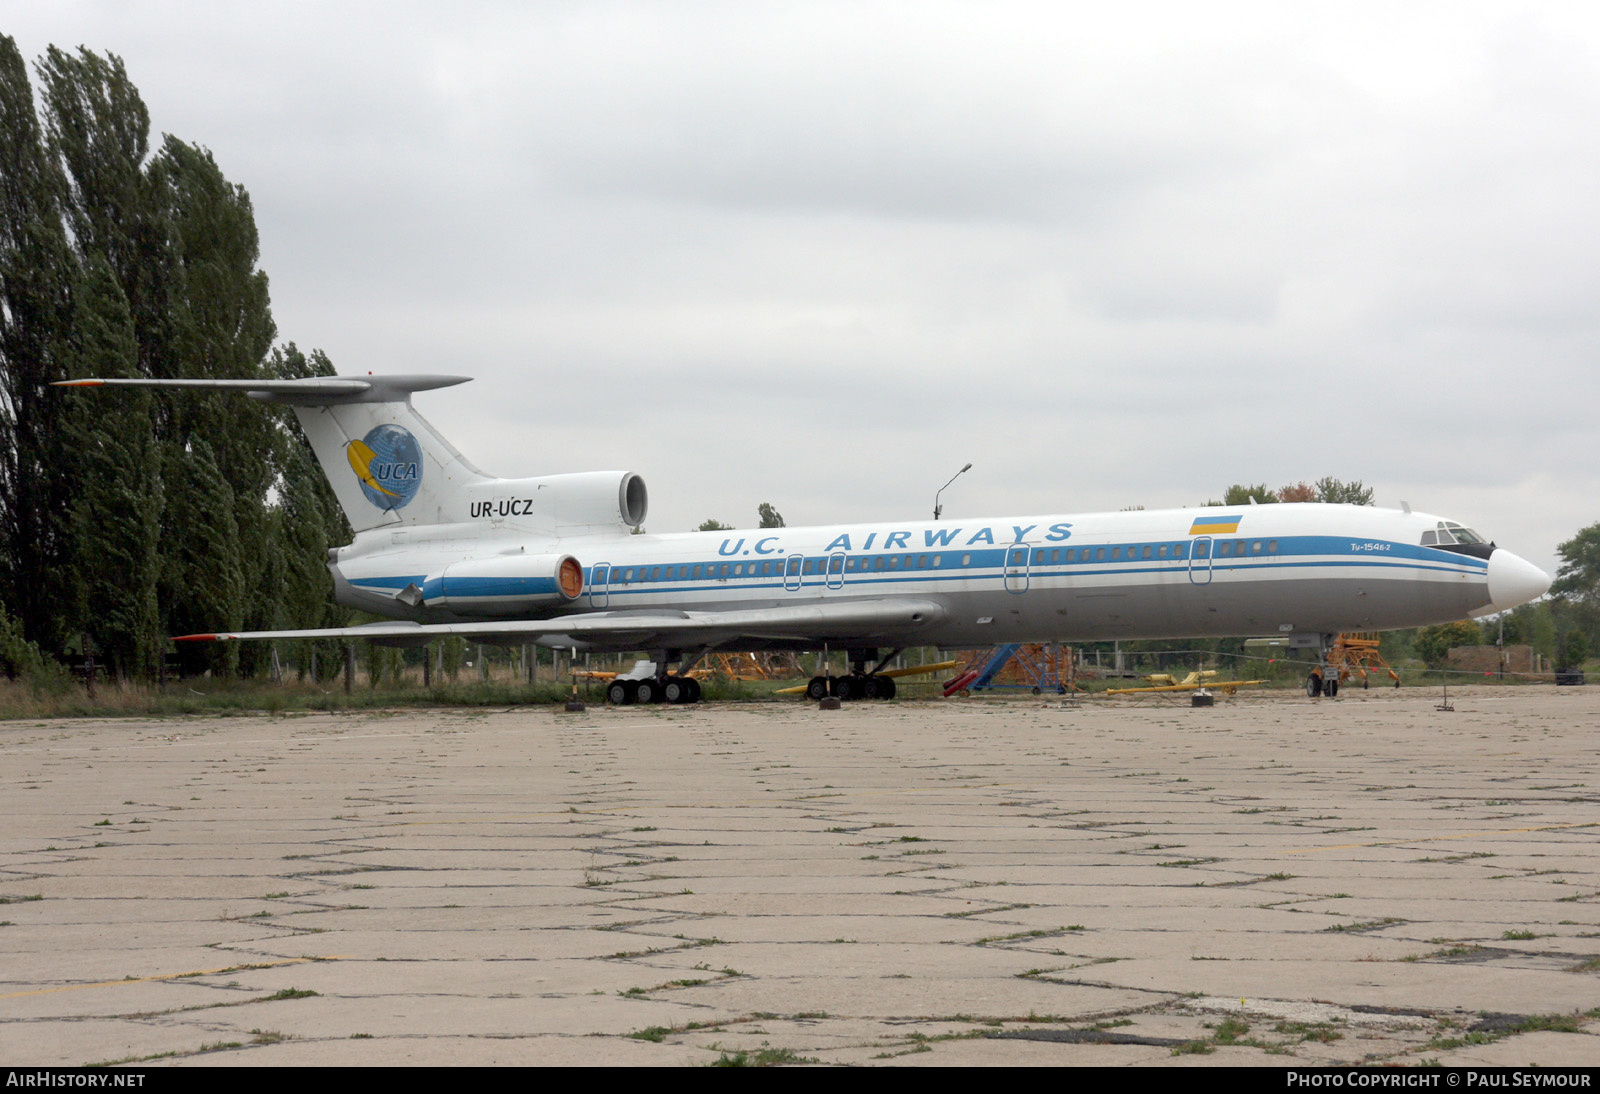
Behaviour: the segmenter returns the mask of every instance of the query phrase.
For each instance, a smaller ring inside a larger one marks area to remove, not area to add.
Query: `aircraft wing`
[[[496,644],[512,645],[543,639],[558,647],[566,637],[576,644],[623,649],[715,647],[743,638],[839,643],[907,633],[945,618],[945,607],[934,601],[897,598],[725,611],[673,611],[600,612],[537,620],[491,620],[466,623],[426,624],[405,621],[376,623],[344,628],[194,634],[176,637],[175,641],[218,641],[292,639],[367,639],[394,645],[420,645],[439,637],[458,636]]]

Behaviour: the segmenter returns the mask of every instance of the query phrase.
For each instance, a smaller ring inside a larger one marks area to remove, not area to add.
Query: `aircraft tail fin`
[[[56,386],[118,386],[239,391],[259,401],[291,406],[354,531],[460,521],[461,488],[489,481],[490,477],[470,463],[411,406],[410,394],[467,382],[468,377],[420,374],[357,377],[339,376],[285,380],[127,379],[94,379],[63,381]]]

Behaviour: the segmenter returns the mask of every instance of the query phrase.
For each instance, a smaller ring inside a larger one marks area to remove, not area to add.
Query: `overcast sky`
[[[1200,504],[1234,482],[1281,484],[1331,475],[1375,485],[1379,504],[1448,514],[1551,570],[1557,544],[1600,518],[1600,9],[1591,4],[993,3],[148,3],[56,1],[9,6],[0,27],[32,58],[52,44],[120,54],[149,106],[153,129],[210,148],[225,174],[252,195],[280,338],[327,351],[342,372],[439,371],[476,376],[476,383],[418,397],[418,407],[478,465],[504,476],[610,468],[640,471],[651,486],[650,531],[686,531],[708,516],[745,527],[768,500],[793,524],[930,517],[936,489],[966,461],[975,466],[945,494],[946,518]]]

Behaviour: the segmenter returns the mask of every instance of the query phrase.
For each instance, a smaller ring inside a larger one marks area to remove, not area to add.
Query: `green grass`
[[[1274,1032],[1298,1038],[1301,1041],[1316,1041],[1324,1043],[1342,1039],[1343,1033],[1329,1023],[1309,1023],[1281,1021],[1274,1028]]]
[[[1249,1024],[1229,1016],[1216,1026],[1212,1039],[1219,1044],[1236,1044],[1250,1029]]]
[[[1404,922],[1404,920],[1393,917],[1386,917],[1381,919],[1347,924],[1338,924],[1324,929],[1324,933],[1359,933],[1378,929],[1391,925]]]
[[[530,686],[515,675],[496,667],[496,679],[488,682],[477,679],[472,670],[463,669],[456,681],[445,680],[426,690],[420,683],[420,671],[411,667],[406,681],[371,687],[364,669],[358,669],[353,690],[346,695],[342,675],[317,684],[288,677],[282,684],[266,678],[232,679],[189,678],[169,681],[165,691],[154,684],[98,682],[93,700],[78,683],[46,690],[0,679],[0,720],[124,716],[136,717],[257,712],[274,714],[319,711],[455,707],[495,707],[563,704],[573,693],[570,678],[559,681],[543,680]],[[702,681],[704,699],[716,701],[751,701],[796,702],[795,698],[773,694],[797,681],[735,682],[713,677]],[[593,706],[604,705],[604,689],[587,683],[578,688],[579,697]],[[930,696],[938,690],[931,684],[925,686]],[[540,667],[548,678],[548,666]]]
[[[815,1058],[801,1056],[789,1049],[764,1048],[753,1052],[739,1051],[731,1053],[724,1052],[709,1066],[718,1067],[765,1067],[815,1063],[820,1062]]]

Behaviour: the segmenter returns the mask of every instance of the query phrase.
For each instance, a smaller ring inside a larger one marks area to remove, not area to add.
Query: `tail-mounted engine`
[[[428,576],[419,590],[414,585],[399,597],[415,606],[446,608],[464,614],[502,615],[557,607],[573,602],[583,593],[583,569],[577,560],[569,554],[530,555],[516,554],[453,563],[437,574]]]

